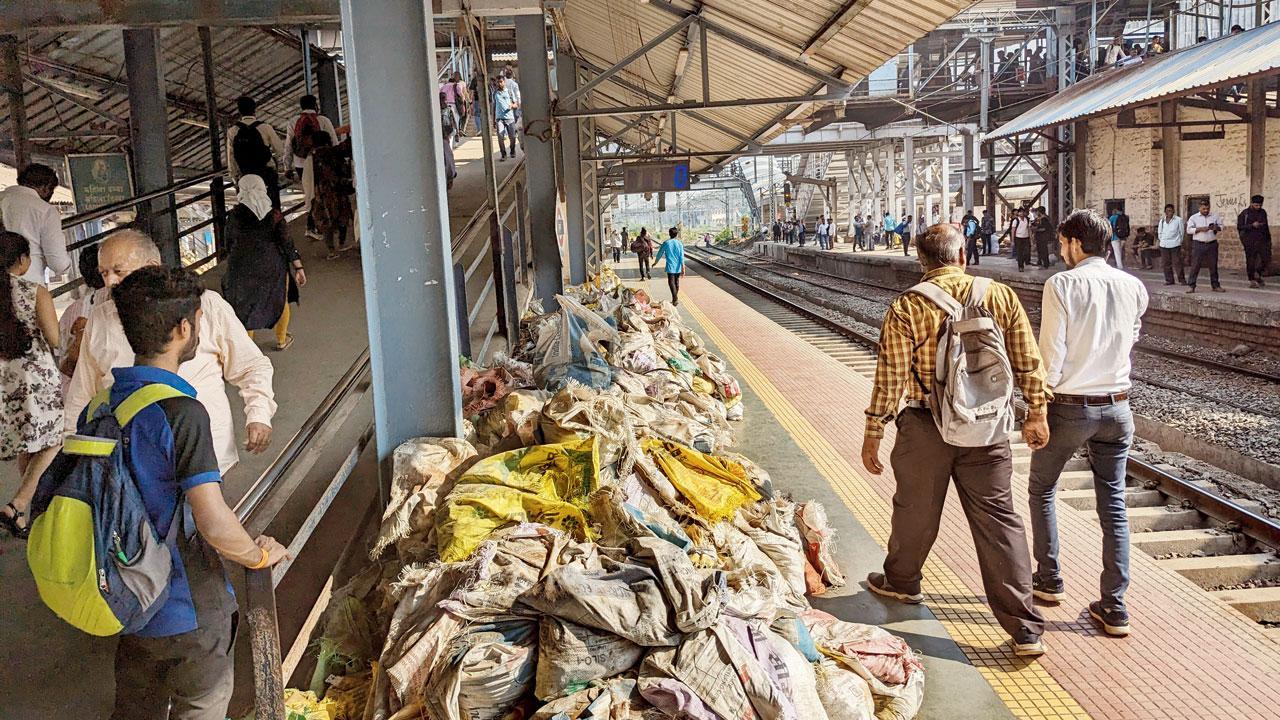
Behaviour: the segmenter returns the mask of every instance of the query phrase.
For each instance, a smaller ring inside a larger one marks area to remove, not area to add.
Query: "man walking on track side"
[[[669,231],[669,239],[661,244],[654,259],[654,264],[665,259],[665,270],[668,284],[674,305],[678,305],[679,285],[681,276],[684,274],[685,262],[683,242],[679,239],[679,229],[673,226]]]
[[[978,313],[979,327],[999,328],[1014,378],[1029,406],[1023,430],[1024,439],[1033,448],[1043,447],[1048,438],[1042,365],[1028,317],[1013,291],[1007,286],[965,274],[964,235],[949,223],[930,226],[916,246],[925,273],[921,286],[897,297],[886,313],[880,338],[881,347],[862,449],[862,462],[869,472],[879,475],[883,470],[879,450],[885,425],[896,420],[897,434],[891,457],[897,488],[893,502],[892,528],[883,572],[868,575],[868,590],[907,603],[922,603],[922,569],[935,540],[949,484],[953,478],[974,539],[986,595],[999,624],[1012,636],[1015,654],[1028,657],[1043,654],[1044,619],[1032,603],[1031,564],[1022,521],[1013,508],[1011,492],[1012,457],[1007,435],[987,446],[960,446],[946,443],[930,409],[929,385],[937,369],[939,333],[950,311],[924,293],[943,294],[960,303],[968,303],[971,293],[982,292],[974,306],[963,308],[964,314]],[[907,396],[906,409],[898,410],[904,391]],[[951,322],[952,332],[962,324]]]
[[[1073,212],[1059,229],[1060,255],[1071,269],[1049,277],[1044,284],[1039,345],[1046,369],[1045,383],[1053,395],[1048,408],[1049,443],[1032,454],[1029,489],[1034,554],[1037,568],[1034,578],[1034,596],[1055,603],[1064,599],[1065,586],[1060,573],[1054,494],[1064,464],[1084,444],[1093,470],[1098,515],[1103,534],[1103,572],[1101,578],[1101,599],[1090,604],[1089,613],[1110,635],[1121,636],[1129,634],[1129,620],[1123,597],[1129,581],[1129,532],[1125,496],[1126,463],[1135,430],[1128,400],[1131,349],[1139,334],[1140,320],[1148,305],[1148,294],[1142,281],[1105,263],[1105,255],[1112,228],[1108,220],[1090,209]]]

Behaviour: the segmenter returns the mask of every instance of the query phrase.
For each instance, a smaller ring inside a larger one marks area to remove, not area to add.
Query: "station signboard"
[[[627,164],[623,166],[623,185],[625,193],[635,193],[677,191],[689,190],[690,184],[689,162],[683,160],[665,163]]]
[[[83,212],[133,198],[132,179],[127,155],[123,153],[96,153],[92,154],[73,154],[66,157],[67,168],[77,212]]]

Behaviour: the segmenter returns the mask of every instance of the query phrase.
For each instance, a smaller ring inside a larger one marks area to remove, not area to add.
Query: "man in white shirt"
[[[1124,47],[1124,40],[1123,35],[1116,35],[1107,49],[1104,64],[1107,67],[1114,67],[1126,54]]]
[[[259,175],[265,183],[274,208],[280,209],[280,193],[277,163],[285,154],[285,148],[272,125],[256,119],[256,100],[243,95],[236,102],[240,119],[228,128],[226,144],[226,161],[233,185],[237,185],[241,176],[249,174]],[[256,132],[258,137],[247,136],[237,143],[241,132]]]
[[[244,403],[246,418],[246,451],[255,454],[263,452],[271,441],[271,420],[277,408],[272,391],[273,370],[270,360],[263,356],[227,302],[215,292],[206,289],[201,299],[202,314],[196,356],[180,366],[178,374],[197,389],[197,399],[207,408],[219,469],[224,474],[238,462],[235,433],[225,382],[238,386]],[[133,366],[134,354],[124,332],[115,303],[111,299],[94,305],[84,329],[79,358],[65,400],[67,432],[74,432],[77,417],[93,397],[112,384],[112,369]],[[108,288],[113,288],[138,268],[161,265],[159,250],[145,234],[127,230],[112,234],[104,241],[99,254],[99,269]]]
[[[5,229],[23,235],[31,245],[31,265],[23,278],[43,285],[46,281],[46,268],[54,275],[62,275],[70,270],[72,263],[61,224],[61,214],[49,201],[59,185],[57,174],[52,168],[41,164],[29,164],[18,175],[18,184],[5,189],[0,195],[0,215]]]
[[[1201,268],[1207,265],[1210,275],[1211,286],[1214,292],[1226,292],[1220,285],[1218,270],[1219,245],[1215,234],[1221,230],[1221,220],[1216,214],[1210,212],[1210,204],[1208,200],[1201,200],[1199,207],[1199,212],[1191,216],[1186,223],[1186,233],[1192,235],[1191,254],[1191,266],[1187,277],[1188,293],[1194,293]]]
[[[1113,230],[1108,220],[1091,209],[1072,212],[1059,230],[1060,255],[1070,269],[1049,277],[1044,283],[1039,347],[1046,371],[1045,384],[1053,394],[1048,410],[1049,442],[1032,455],[1029,485],[1033,555],[1038,566],[1033,578],[1033,594],[1044,601],[1059,602],[1066,597],[1058,559],[1058,541],[1054,506],[1056,488],[1063,466],[1082,445],[1086,447],[1093,472],[1098,516],[1103,534],[1103,568],[1100,600],[1090,603],[1089,612],[1108,634],[1121,636],[1129,634],[1129,620],[1123,597],[1129,581],[1129,530],[1125,500],[1126,464],[1134,430],[1128,399],[1132,345],[1137,341],[1149,294],[1140,280],[1107,264],[1104,257]]]
[[[285,166],[290,178],[297,177],[301,178],[307,215],[307,236],[313,239],[321,239],[311,215],[311,205],[314,199],[315,187],[311,151],[313,147],[307,136],[308,132],[326,132],[335,146],[339,141],[335,128],[330,119],[318,113],[318,101],[315,95],[304,95],[299,102],[301,112],[286,130],[285,149]]]
[[[1015,256],[1019,272],[1023,272],[1026,265],[1031,263],[1031,241],[1033,222],[1029,217],[1029,209],[1024,207],[1018,209],[1012,222],[1010,235],[1013,242]]]
[[[1175,206],[1167,203],[1164,208],[1164,214],[1158,223],[1157,234],[1157,242],[1162,260],[1162,264],[1165,280],[1165,285],[1173,285],[1176,267],[1177,283],[1186,284],[1181,248],[1185,236],[1183,220],[1176,214]]]

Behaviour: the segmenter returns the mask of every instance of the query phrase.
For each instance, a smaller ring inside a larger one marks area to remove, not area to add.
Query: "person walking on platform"
[[[1148,294],[1142,281],[1107,264],[1104,258],[1112,229],[1107,219],[1092,210],[1078,210],[1069,216],[1059,231],[1060,254],[1070,269],[1052,276],[1044,282],[1039,346],[1046,370],[1045,383],[1052,395],[1048,409],[1049,443],[1033,452],[1028,490],[1036,570],[1033,581],[1036,598],[1057,603],[1066,597],[1061,571],[1055,509],[1055,489],[1066,462],[1084,445],[1093,471],[1098,517],[1104,535],[1100,600],[1089,603],[1088,613],[1111,635],[1126,636],[1130,630],[1124,596],[1129,580],[1129,528],[1125,498],[1127,458],[1135,430],[1128,400],[1132,347],[1140,335],[1141,317],[1148,307]]]
[[[651,279],[651,274],[650,259],[653,253],[653,245],[651,240],[647,233],[647,228],[642,227],[641,231],[632,242],[629,249],[636,254],[638,260],[641,279],[647,280]]]
[[[673,226],[669,231],[669,238],[659,246],[657,254],[654,259],[654,264],[665,259],[664,267],[673,305],[678,305],[679,284],[685,270],[684,246],[679,237],[679,229]]]
[[[314,240],[322,239],[312,215],[316,194],[314,168],[311,156],[315,146],[315,137],[318,132],[326,132],[336,144],[338,135],[330,119],[319,113],[317,96],[307,94],[299,100],[300,114],[287,129],[285,143],[285,167],[289,179],[300,179],[304,195],[308,237]]]
[[[979,257],[980,225],[971,208],[966,213],[961,222],[961,227],[965,240],[965,247],[967,265],[976,266],[980,264]]]
[[[1010,287],[965,273],[964,236],[951,224],[932,225],[917,242],[918,257],[925,271],[923,283],[893,300],[883,320],[878,361],[861,454],[863,464],[871,474],[881,474],[880,446],[887,423],[896,422],[896,440],[890,459],[896,482],[888,553],[882,570],[867,577],[869,591],[907,603],[922,603],[922,570],[937,535],[948,486],[954,481],[975,542],[986,596],[1000,625],[1013,637],[1015,655],[1043,655],[1044,619],[1032,603],[1031,564],[1022,521],[1012,505],[1011,484],[1013,460],[1007,435],[990,445],[975,447],[947,444],[932,415],[926,382],[935,377],[939,332],[948,316],[955,318],[953,304],[966,303],[978,292],[973,308],[960,310],[992,320],[1001,333],[1012,376],[1028,404],[1028,415],[1022,436],[1033,449],[1043,446],[1049,434],[1044,416],[1046,401],[1042,364],[1028,316]],[[898,411],[905,392],[906,408]]]
[[[776,243],[781,241],[782,237],[782,227],[780,222],[775,218],[771,226],[771,235],[772,241]]]
[[[1124,270],[1123,256],[1125,245],[1130,233],[1130,219],[1121,207],[1116,206],[1108,219],[1113,229],[1110,258],[1117,268]]]
[[[1271,239],[1267,211],[1262,207],[1264,199],[1262,195],[1253,195],[1250,200],[1251,204],[1240,213],[1237,219],[1237,228],[1243,247],[1246,260],[1246,270],[1251,289],[1265,286],[1264,275],[1270,262],[1271,252]]]
[[[227,168],[232,181],[237,184],[242,176],[248,174],[258,175],[265,183],[274,208],[280,209],[280,191],[277,161],[285,157],[287,150],[272,126],[256,119],[257,103],[252,97],[242,96],[236,102],[239,120],[227,129]]]
[[[608,232],[608,241],[612,254],[614,265],[621,263],[621,254],[625,237],[625,230],[618,232]]]
[[[4,189],[0,194],[0,217],[3,221],[1,227],[25,237],[30,245],[30,266],[23,277],[42,286],[47,282],[46,270],[55,275],[65,274],[72,268],[72,261],[61,225],[61,213],[50,202],[59,184],[57,173],[53,168],[42,164],[34,163],[26,166],[17,175],[18,184]]]
[[[237,441],[226,386],[227,382],[239,389],[246,419],[244,448],[251,454],[261,454],[269,445],[272,433],[271,422],[277,408],[272,387],[273,368],[236,317],[234,310],[218,293],[207,289],[201,298],[199,342],[194,358],[182,364],[179,374],[199,392],[198,397],[209,413],[219,469],[224,473],[238,462]],[[66,432],[74,432],[79,414],[99,392],[112,385],[113,369],[131,367],[135,357],[121,324],[120,311],[113,299],[95,305],[86,323],[79,359],[65,398]],[[159,250],[148,236],[133,230],[122,230],[106,238],[100,251],[99,266],[108,287],[114,288],[140,268],[162,265]]]
[[[1209,269],[1212,291],[1217,292],[1225,292],[1220,283],[1218,271],[1219,248],[1217,234],[1221,229],[1221,221],[1218,215],[1210,212],[1210,204],[1208,200],[1202,200],[1199,204],[1199,212],[1188,218],[1185,224],[1187,233],[1192,236],[1190,269],[1187,277],[1188,287],[1187,293],[1195,293],[1199,273],[1203,266]]]
[[[1056,231],[1044,205],[1036,209],[1033,224],[1033,232],[1036,251],[1036,263],[1042,268],[1046,269],[1052,266],[1050,255],[1050,248]]]
[[[1185,237],[1183,220],[1176,213],[1174,204],[1165,204],[1164,213],[1158,224],[1157,231],[1157,240],[1164,275],[1165,285],[1175,285],[1175,268],[1177,282],[1185,285],[1186,281],[1184,269],[1184,260],[1182,254],[1182,243]]]
[[[912,231],[914,227],[913,215],[907,215],[905,219],[897,226],[896,231],[902,241],[903,256],[908,256],[912,238]]]
[[[1031,264],[1031,242],[1033,227],[1032,223],[1028,216],[1028,209],[1024,207],[1018,209],[1012,222],[1010,233],[1014,248],[1014,252],[1019,272],[1024,272],[1026,265]]]
[[[492,93],[492,110],[494,115],[501,154],[500,160],[505,161],[509,155],[514,158],[517,152],[515,102],[511,93],[507,90],[505,77],[499,76],[495,81],[495,86]],[[507,145],[511,146],[508,154]]]
[[[236,602],[222,559],[250,569],[265,569],[289,557],[287,549],[269,536],[250,537],[224,500],[218,456],[209,411],[195,398],[196,390],[178,371],[199,353],[206,292],[197,277],[186,270],[151,267],[134,272],[112,292],[122,334],[127,340],[130,362],[114,371],[108,402],[113,411],[143,389],[163,385],[173,395],[143,408],[127,424],[123,458],[145,503],[148,519],[163,539],[174,522],[181,523],[172,556],[175,567],[167,576],[165,600],[148,623],[138,632],[121,636],[114,657],[115,692],[112,718],[209,720],[225,718],[232,693]]]
[[[998,243],[994,241],[997,228],[994,213],[989,209],[984,209],[983,215],[980,226],[980,232],[982,244],[981,250],[981,254],[986,255],[999,255]]]
[[[0,460],[16,460],[21,479],[18,488],[7,504],[0,508],[0,525],[16,538],[25,538],[29,530],[28,512],[40,477],[55,458],[62,444],[63,414],[60,374],[52,350],[59,345],[59,326],[52,296],[44,284],[25,277],[33,263],[31,245],[26,237],[15,232],[0,230],[0,387],[4,400],[4,413],[0,415]]]
[[[860,213],[855,216],[853,223],[854,233],[854,242],[853,251],[865,250],[865,241],[866,223]]]
[[[521,89],[515,75],[515,68],[508,64],[504,69],[502,73],[506,92],[510,95],[513,104],[515,128],[518,132],[511,136],[512,150],[512,157],[514,157],[517,143],[523,142],[520,138],[520,132],[523,128],[522,99]]]
[[[223,295],[251,336],[259,329],[274,328],[277,352],[287,350],[295,339],[288,331],[292,312],[289,304],[299,302],[299,289],[307,284],[301,256],[288,235],[287,223],[279,212],[272,209],[262,180],[253,174],[241,177],[237,195],[238,203],[228,214],[223,237],[229,249],[222,285]]]
[[[337,259],[340,253],[349,249],[347,245],[347,231],[353,225],[354,211],[351,200],[354,193],[352,158],[352,143],[350,138],[335,146],[327,133],[318,133],[315,140],[314,161],[314,170],[316,178],[316,227],[327,246],[329,260]]]
[[[886,244],[886,249],[892,248],[896,240],[895,234],[897,229],[898,224],[896,220],[890,212],[886,211],[883,218],[884,239]]]
[[[804,247],[807,236],[807,229],[806,222],[802,219],[797,219],[797,234],[798,246],[802,248]]]

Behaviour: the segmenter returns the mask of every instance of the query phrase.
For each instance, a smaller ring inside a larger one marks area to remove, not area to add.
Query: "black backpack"
[[[235,123],[238,131],[232,143],[232,154],[242,174],[250,174],[256,171],[267,168],[272,163],[272,154],[261,134],[257,129],[261,122],[256,121],[251,124],[240,122]]]
[[[1128,237],[1131,231],[1129,217],[1123,213],[1119,215],[1115,229],[1117,237],[1124,239]]]

